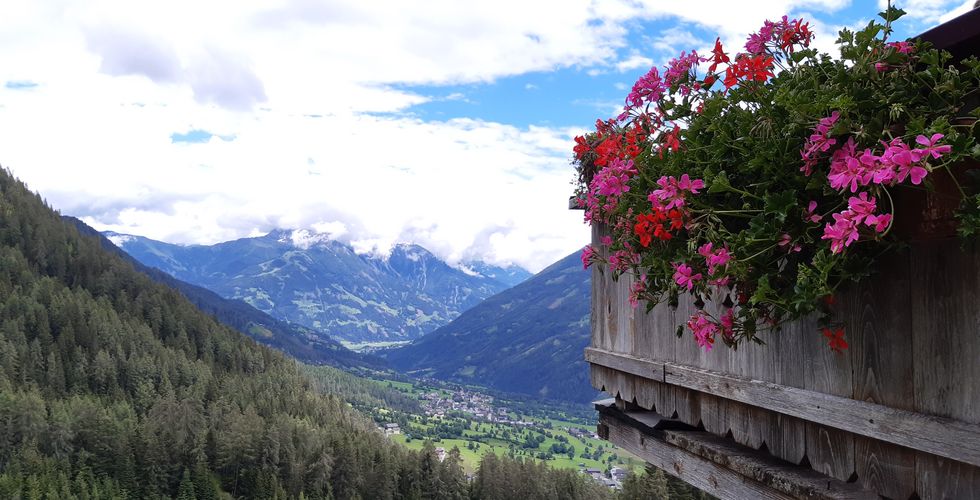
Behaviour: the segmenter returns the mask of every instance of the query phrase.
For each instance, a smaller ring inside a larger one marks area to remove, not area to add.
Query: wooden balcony
[[[647,313],[628,304],[629,275],[616,280],[599,264],[593,270],[591,346],[586,350],[593,386],[615,397],[618,404],[600,406],[600,431],[608,434],[613,442],[721,498],[744,498],[747,493],[704,484],[704,470],[722,468],[744,477],[745,472],[731,467],[723,449],[740,449],[760,464],[773,463],[796,467],[792,477],[809,477],[808,484],[784,480],[761,490],[773,498],[854,498],[869,494],[895,498],[980,498],[980,250],[963,248],[958,239],[914,243],[908,249],[881,262],[882,273],[852,289],[838,300],[840,318],[847,324],[848,351],[833,353],[813,321],[800,321],[765,337],[766,345],[744,344],[734,351],[722,345],[706,353],[697,346],[688,332],[681,338],[674,334],[694,312],[694,305],[682,302],[675,310],[662,303]],[[664,434],[665,426],[682,427],[688,432],[687,447],[721,446],[721,451],[698,455]],[[643,418],[653,422],[634,434],[624,429]],[[823,475],[827,490],[813,489],[813,474]],[[740,479],[761,488],[767,484],[747,476]],[[601,230],[593,231],[597,249]],[[689,461],[667,459],[676,455]]]

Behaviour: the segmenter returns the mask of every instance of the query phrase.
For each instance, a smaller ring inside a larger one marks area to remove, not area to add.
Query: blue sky
[[[799,15],[812,22],[818,48],[830,48],[840,27],[865,25],[883,6],[879,1],[789,0],[670,2],[655,0],[491,0],[405,2],[401,0],[259,0],[241,3],[189,0],[149,3],[120,0],[40,0],[5,4],[0,20],[0,161],[64,213],[78,216],[95,227],[182,244],[209,243],[262,234],[276,228],[305,228],[330,234],[364,252],[385,253],[396,242],[418,243],[451,262],[478,258],[496,264],[515,263],[535,271],[582,247],[590,235],[579,214],[566,209],[573,173],[569,165],[574,136],[587,131],[598,118],[613,117],[636,77],[684,50],[706,51],[717,36],[733,51],[767,18]],[[898,37],[915,34],[970,6],[973,0],[913,0],[902,4],[911,14],[898,25]]]
[[[428,101],[408,108],[405,112],[426,120],[443,120],[466,117],[524,126],[530,125],[584,127],[600,118],[609,118],[615,115],[610,111],[622,105],[625,95],[635,80],[649,69],[649,64],[641,67],[619,70],[615,67],[591,66],[560,67],[550,70],[531,72],[494,81],[452,85],[415,85],[395,86],[401,90],[432,97]],[[637,55],[648,58],[659,66],[676,55],[679,50],[689,50],[709,46],[720,33],[711,28],[669,17],[654,20],[630,22],[624,46],[618,50],[618,60],[622,61]],[[879,11],[874,2],[851,2],[836,10],[821,12],[811,10],[803,17],[828,27],[863,26]],[[915,36],[933,25],[933,17],[909,16],[897,23],[893,39],[903,39]],[[662,35],[674,31],[684,35],[674,37]],[[780,16],[773,14],[767,18],[775,19]]]

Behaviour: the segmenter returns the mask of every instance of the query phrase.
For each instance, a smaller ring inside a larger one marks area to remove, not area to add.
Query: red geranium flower
[[[844,329],[840,328],[833,330],[829,328],[823,328],[821,331],[828,340],[828,344],[831,350],[838,353],[841,353],[848,348],[848,344],[844,338]]]
[[[708,73],[714,73],[718,65],[722,63],[729,63],[730,61],[728,56],[724,51],[719,37],[716,40],[715,46],[712,51],[712,64],[709,66]],[[706,85],[710,85],[705,78]]]

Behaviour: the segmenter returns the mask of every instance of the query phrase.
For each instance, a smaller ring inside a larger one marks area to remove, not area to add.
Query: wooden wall
[[[734,351],[720,344],[708,353],[699,348],[688,331],[679,339],[674,332],[694,313],[694,306],[683,301],[675,310],[661,303],[648,314],[642,305],[635,309],[628,303],[629,275],[615,281],[602,265],[593,266],[592,303],[592,344],[587,353],[594,387],[627,401],[757,449],[761,448],[793,464],[806,464],[823,473],[897,499],[980,498],[980,251],[962,248],[959,239],[914,243],[910,247],[879,262],[880,273],[838,298],[838,313],[847,326],[846,338],[851,347],[842,354],[831,352],[814,321],[799,321],[764,337],[767,346],[744,344]],[[593,238],[596,249],[604,228],[594,228]]]

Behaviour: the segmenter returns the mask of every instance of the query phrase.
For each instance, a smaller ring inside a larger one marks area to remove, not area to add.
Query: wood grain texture
[[[919,242],[912,246],[910,282],[913,350],[916,358],[914,369],[914,410],[975,423],[980,422],[980,308],[980,261],[976,247],[963,251],[958,240]],[[915,472],[918,492],[922,499],[975,497],[980,489],[980,473],[975,460],[966,465],[923,453],[915,455]],[[965,441],[955,446],[966,448],[979,447],[975,441]]]
[[[607,295],[608,285],[608,276],[605,264],[596,263],[591,266],[591,292],[590,309],[591,345],[595,347],[607,348],[611,347],[608,337],[608,307],[609,299]],[[595,224],[592,228],[592,246],[598,250],[603,258],[607,257],[607,252],[599,244],[601,237],[607,233],[607,227]]]
[[[913,344],[916,360],[914,372],[915,386],[915,409],[937,415],[980,424],[980,356],[980,256],[974,248],[964,253],[958,240],[918,243],[913,247],[911,273]]]
[[[771,350],[778,360],[777,369],[775,370],[773,382],[778,385],[799,388],[805,388],[804,358],[805,350],[802,337],[817,327],[812,320],[802,320],[793,324],[767,339],[767,345],[762,347]],[[800,464],[806,453],[806,426],[804,420],[783,414],[777,414],[773,424],[775,427],[768,438],[767,443],[770,453],[794,464]]]
[[[593,385],[634,403],[723,437],[729,431],[738,442],[753,448],[763,445],[775,456],[798,465],[805,455],[814,469],[840,479],[856,478],[858,484],[892,498],[972,498],[980,488],[980,277],[980,253],[974,248],[963,251],[958,240],[912,243],[910,251],[881,258],[879,268],[888,272],[868,279],[838,298],[838,317],[847,324],[846,337],[851,347],[842,355],[831,352],[813,319],[789,323],[782,331],[765,335],[766,346],[744,345],[734,352],[720,344],[708,354],[696,346],[688,331],[679,339],[673,334],[696,309],[683,300],[676,311],[661,303],[649,313],[628,304],[629,276],[615,282],[601,264],[593,267],[592,300],[592,350],[585,353],[592,366]],[[593,240],[597,244],[605,228],[593,228]]]
[[[851,292],[840,298],[842,313],[847,325],[846,335],[849,341],[853,365],[853,399],[913,411],[913,365],[910,278],[910,251],[900,251],[879,258],[879,267],[888,271],[865,280]],[[857,435],[854,439],[855,467],[859,484],[890,498],[908,499],[916,490],[915,471],[915,454],[913,450]]]
[[[809,332],[803,331],[803,338],[807,353],[803,359],[805,374],[805,388],[812,392],[841,397],[842,401],[849,401],[853,393],[851,350],[841,353],[833,352],[828,348],[826,340],[816,328]],[[807,418],[806,431],[807,457],[815,470],[839,479],[848,480],[855,472],[854,441],[853,434],[842,430],[837,426]]]
[[[652,330],[643,334],[651,335],[655,349],[651,356],[655,359],[667,362],[672,362],[676,360],[676,345],[678,341],[674,333],[676,328],[676,311],[665,304],[659,304],[651,311],[652,319]],[[676,401],[674,385],[662,384],[656,408],[657,412],[669,417],[676,417]]]
[[[859,487],[818,474],[809,469],[785,463],[707,432],[678,428],[674,422],[649,412],[621,411],[610,405],[597,405],[600,415],[600,427],[605,438],[671,474],[719,498],[728,499],[758,498],[857,499],[878,498],[875,494]]]
[[[587,362],[600,365],[660,382],[664,382],[664,363],[640,358],[630,355],[607,350],[589,347],[585,349],[585,359]]]
[[[679,420],[696,427],[701,424],[701,405],[698,391],[682,387],[676,387],[674,391],[675,403],[675,411]],[[700,366],[701,350],[693,340],[689,332],[685,332],[684,336],[673,339],[675,344],[674,357],[677,363],[692,366]],[[678,326],[685,324],[694,312],[695,308],[689,298],[682,298],[674,314],[674,319]]]
[[[645,362],[664,367],[664,382],[680,389],[710,394],[805,420],[834,429],[838,429],[949,458],[980,467],[980,426],[951,419],[914,412],[793,387],[789,387],[670,363],[654,362],[634,359],[633,362]],[[608,356],[618,357],[617,353],[606,352]]]
[[[922,452],[915,452],[915,466],[916,490],[921,500],[980,500],[980,467],[976,467]]]

